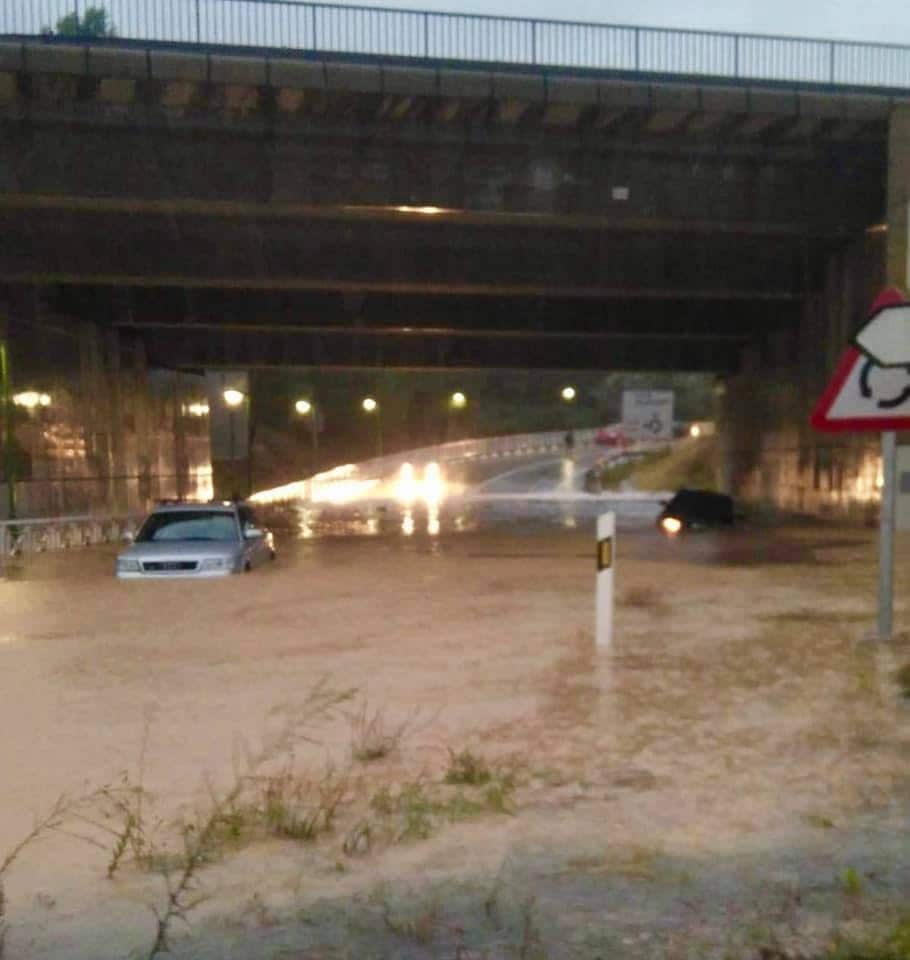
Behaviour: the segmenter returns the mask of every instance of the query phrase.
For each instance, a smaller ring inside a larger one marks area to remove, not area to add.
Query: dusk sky
[[[866,0],[862,3],[832,0],[828,2],[789,0],[698,0],[692,3],[681,3],[677,0],[559,0],[493,0],[489,2],[482,0],[379,0],[375,4],[358,0],[356,5],[372,5],[560,19],[571,19],[620,24],[710,29],[724,31],[798,35],[811,37],[877,41],[910,45],[910,9],[904,0]]]

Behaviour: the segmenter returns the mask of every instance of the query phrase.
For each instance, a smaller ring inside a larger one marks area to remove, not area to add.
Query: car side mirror
[[[244,527],[244,537],[247,539],[254,539],[261,538],[265,535],[263,530],[252,525],[248,525]]]
[[[121,536],[122,542],[132,544],[135,540],[135,534],[131,531],[124,531]]]

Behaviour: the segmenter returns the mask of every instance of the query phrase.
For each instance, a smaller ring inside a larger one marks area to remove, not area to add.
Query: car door
[[[268,555],[268,545],[262,529],[253,511],[247,507],[241,507],[238,513],[244,540],[244,556],[252,568],[264,562]],[[251,529],[259,531],[259,535],[250,537],[246,532]]]

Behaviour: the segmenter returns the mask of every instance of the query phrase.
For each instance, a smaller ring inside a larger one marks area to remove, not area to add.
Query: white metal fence
[[[283,0],[79,0],[1,0],[0,5],[0,36],[58,36],[68,41],[82,37],[90,42],[143,41],[211,47],[221,46],[414,59],[438,63],[449,61],[606,70],[620,72],[796,82],[827,85],[907,89],[910,84],[910,46],[889,44],[598,23]]]
[[[134,534],[142,520],[142,516],[103,517],[82,515],[52,518],[30,518],[0,522],[0,575],[4,575],[8,570],[10,560],[26,554],[120,542],[126,533]]]

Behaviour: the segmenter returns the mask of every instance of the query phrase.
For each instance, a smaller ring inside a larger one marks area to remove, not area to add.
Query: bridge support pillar
[[[898,105],[893,108],[890,116],[888,141],[887,201],[886,283],[906,290],[908,283],[908,217],[910,213],[910,106]]]

